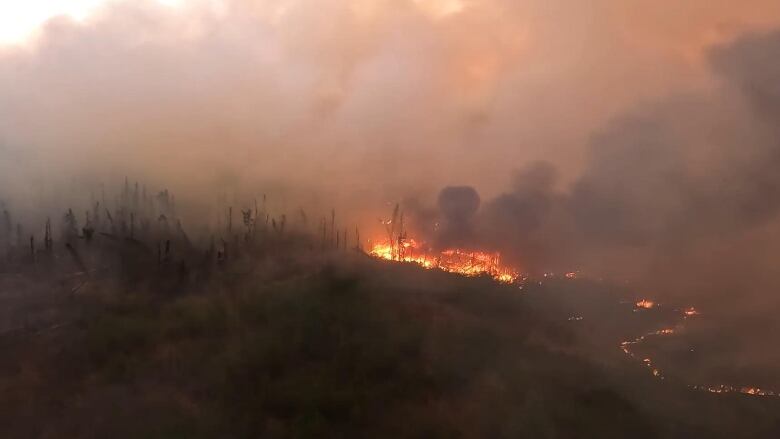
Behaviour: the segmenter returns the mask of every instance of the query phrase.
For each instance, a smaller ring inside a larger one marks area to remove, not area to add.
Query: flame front
[[[369,254],[376,258],[393,261],[414,263],[428,269],[438,269],[467,276],[489,275],[499,282],[512,283],[518,278],[518,270],[501,264],[499,252],[491,252],[471,251],[460,249],[448,249],[440,252],[436,252],[426,247],[413,239],[399,239],[397,244],[386,241],[378,242],[371,247]]]
[[[651,300],[644,299],[642,300],[637,302],[636,305],[637,308],[647,309],[651,309],[655,306],[655,302]]]

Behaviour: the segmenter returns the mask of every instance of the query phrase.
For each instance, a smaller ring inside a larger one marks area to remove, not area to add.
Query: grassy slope
[[[73,308],[73,325],[1,342],[6,360],[0,363],[0,425],[6,426],[4,437],[377,437],[649,437],[697,432],[713,435],[712,423],[696,419],[689,422],[636,400],[637,389],[616,386],[612,370],[578,353],[577,339],[568,326],[532,310],[519,290],[484,279],[474,279],[357,259],[346,263],[309,264],[272,275],[255,271],[218,273],[206,283],[190,284],[176,294],[151,293],[141,284],[119,293],[106,282],[95,282],[66,306]]]

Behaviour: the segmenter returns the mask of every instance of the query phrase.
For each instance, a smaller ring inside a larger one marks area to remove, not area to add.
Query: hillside
[[[176,271],[121,287],[114,278],[97,275],[71,295],[17,277],[4,279],[3,301],[23,307],[30,323],[21,329],[6,331],[0,340],[1,423],[7,437],[474,437],[729,437],[741,430],[745,435],[768,436],[780,426],[780,404],[773,400],[702,394],[659,384],[637,366],[620,357],[611,341],[601,347],[565,318],[564,295],[554,295],[555,288],[581,290],[583,295],[593,294],[594,286],[584,281],[563,286],[530,284],[523,290],[484,278],[472,278],[375,261],[358,255],[346,257],[291,258],[284,264],[268,259],[253,268],[238,265],[215,272],[204,282],[182,281]],[[26,296],[12,294],[25,281]]]

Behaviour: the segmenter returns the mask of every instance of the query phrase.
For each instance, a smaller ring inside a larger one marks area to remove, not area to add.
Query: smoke
[[[228,186],[235,190],[277,184],[317,188],[345,198],[383,196],[396,199],[413,191],[431,192],[458,177],[492,194],[499,189],[512,168],[556,154],[555,163],[568,181],[582,168],[585,141],[591,131],[634,100],[663,93],[686,84],[707,82],[696,56],[708,43],[731,39],[745,29],[765,28],[777,22],[780,12],[772,1],[759,1],[752,7],[735,8],[727,2],[706,2],[708,13],[683,23],[648,5],[633,10],[606,0],[582,7],[563,2],[368,0],[329,0],[199,1],[171,9],[151,1],[113,2],[82,24],[61,17],[50,21],[28,47],[6,47],[0,56],[0,138],[4,154],[3,184],[16,194],[35,180],[48,187],[59,186],[51,177],[87,183],[132,177],[198,194],[212,186]],[[657,26],[637,17],[637,11],[650,9],[660,15]],[[373,193],[365,195],[368,179]]]
[[[61,17],[49,21],[32,43],[0,50],[0,196],[19,218],[25,208],[64,211],[73,200],[99,190],[100,184],[121,186],[125,174],[152,187],[173,189],[180,205],[209,203],[220,192],[252,197],[268,192],[292,205],[306,204],[327,213],[335,205],[340,215],[373,220],[385,206],[405,197],[432,206],[438,189],[452,184],[474,187],[441,194],[441,244],[474,241],[498,249],[529,271],[576,269],[640,281],[648,288],[683,295],[750,295],[752,300],[769,300],[760,291],[774,282],[770,262],[776,253],[778,134],[778,35],[766,32],[780,24],[780,6],[776,1],[755,0],[744,6],[727,1],[696,0],[672,7],[652,2],[597,1],[577,6],[565,1],[453,0],[323,0],[201,1],[173,9],[152,1],[117,1],[80,24]],[[424,230],[433,229],[426,213]]]
[[[438,209],[442,216],[442,222],[437,234],[439,239],[438,245],[444,247],[454,247],[470,245],[474,245],[473,218],[480,205],[480,197],[474,188],[467,186],[451,186],[443,189],[440,193],[438,199]]]
[[[589,142],[589,159],[581,174],[568,185],[560,184],[555,166],[546,162],[533,163],[515,173],[510,190],[486,202],[476,215],[471,232],[481,244],[498,249],[532,273],[581,270],[592,276],[616,277],[631,281],[638,293],[678,301],[706,303],[712,308],[768,313],[777,313],[780,303],[769,291],[776,291],[780,283],[774,264],[780,254],[780,173],[780,128],[780,90],[777,79],[780,75],[780,32],[744,36],[735,42],[710,49],[706,58],[719,82],[716,90],[706,93],[690,91],[639,105],[605,125]]]

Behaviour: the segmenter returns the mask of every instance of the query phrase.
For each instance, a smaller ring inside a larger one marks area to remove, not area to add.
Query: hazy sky
[[[59,15],[64,15],[81,22],[85,21],[100,7],[111,0],[26,0],[22,1],[4,0],[0,3],[0,44],[7,45],[23,44],[33,38],[45,21]],[[170,6],[180,6],[184,0],[156,0],[162,4]]]
[[[0,27],[5,44],[0,47],[0,145],[9,172],[22,176],[103,173],[95,178],[128,174],[176,185],[248,184],[262,176],[324,187],[337,186],[340,192],[378,190],[395,197],[414,191],[433,193],[444,184],[472,184],[488,195],[508,186],[512,172],[536,160],[548,160],[559,168],[562,185],[577,178],[590,154],[592,140],[610,121],[645,104],[682,94],[718,95],[720,83],[707,62],[706,51],[752,32],[768,32],[780,23],[780,3],[774,0],[596,1],[530,0],[115,0],[30,0],[0,2]]]
[[[121,144],[121,164],[130,168],[164,150],[154,161],[163,164],[186,146],[193,167],[206,162],[234,175],[264,171],[263,158],[271,154],[302,172],[344,177],[382,171],[379,181],[431,180],[432,186],[450,180],[483,185],[488,192],[507,184],[509,172],[532,160],[547,159],[560,166],[565,177],[577,175],[586,154],[588,139],[611,118],[640,102],[712,87],[712,76],[703,57],[708,47],[726,43],[745,33],[769,30],[780,21],[780,3],[770,0],[738,2],[720,0],[575,2],[556,0],[249,0],[169,1],[30,0],[1,2],[0,13],[6,46],[0,58],[2,108],[11,119],[0,124],[0,139],[7,147],[57,151],[77,149],[96,158],[112,160]],[[67,14],[42,25],[42,19],[56,14]],[[236,159],[213,157],[229,150]]]

